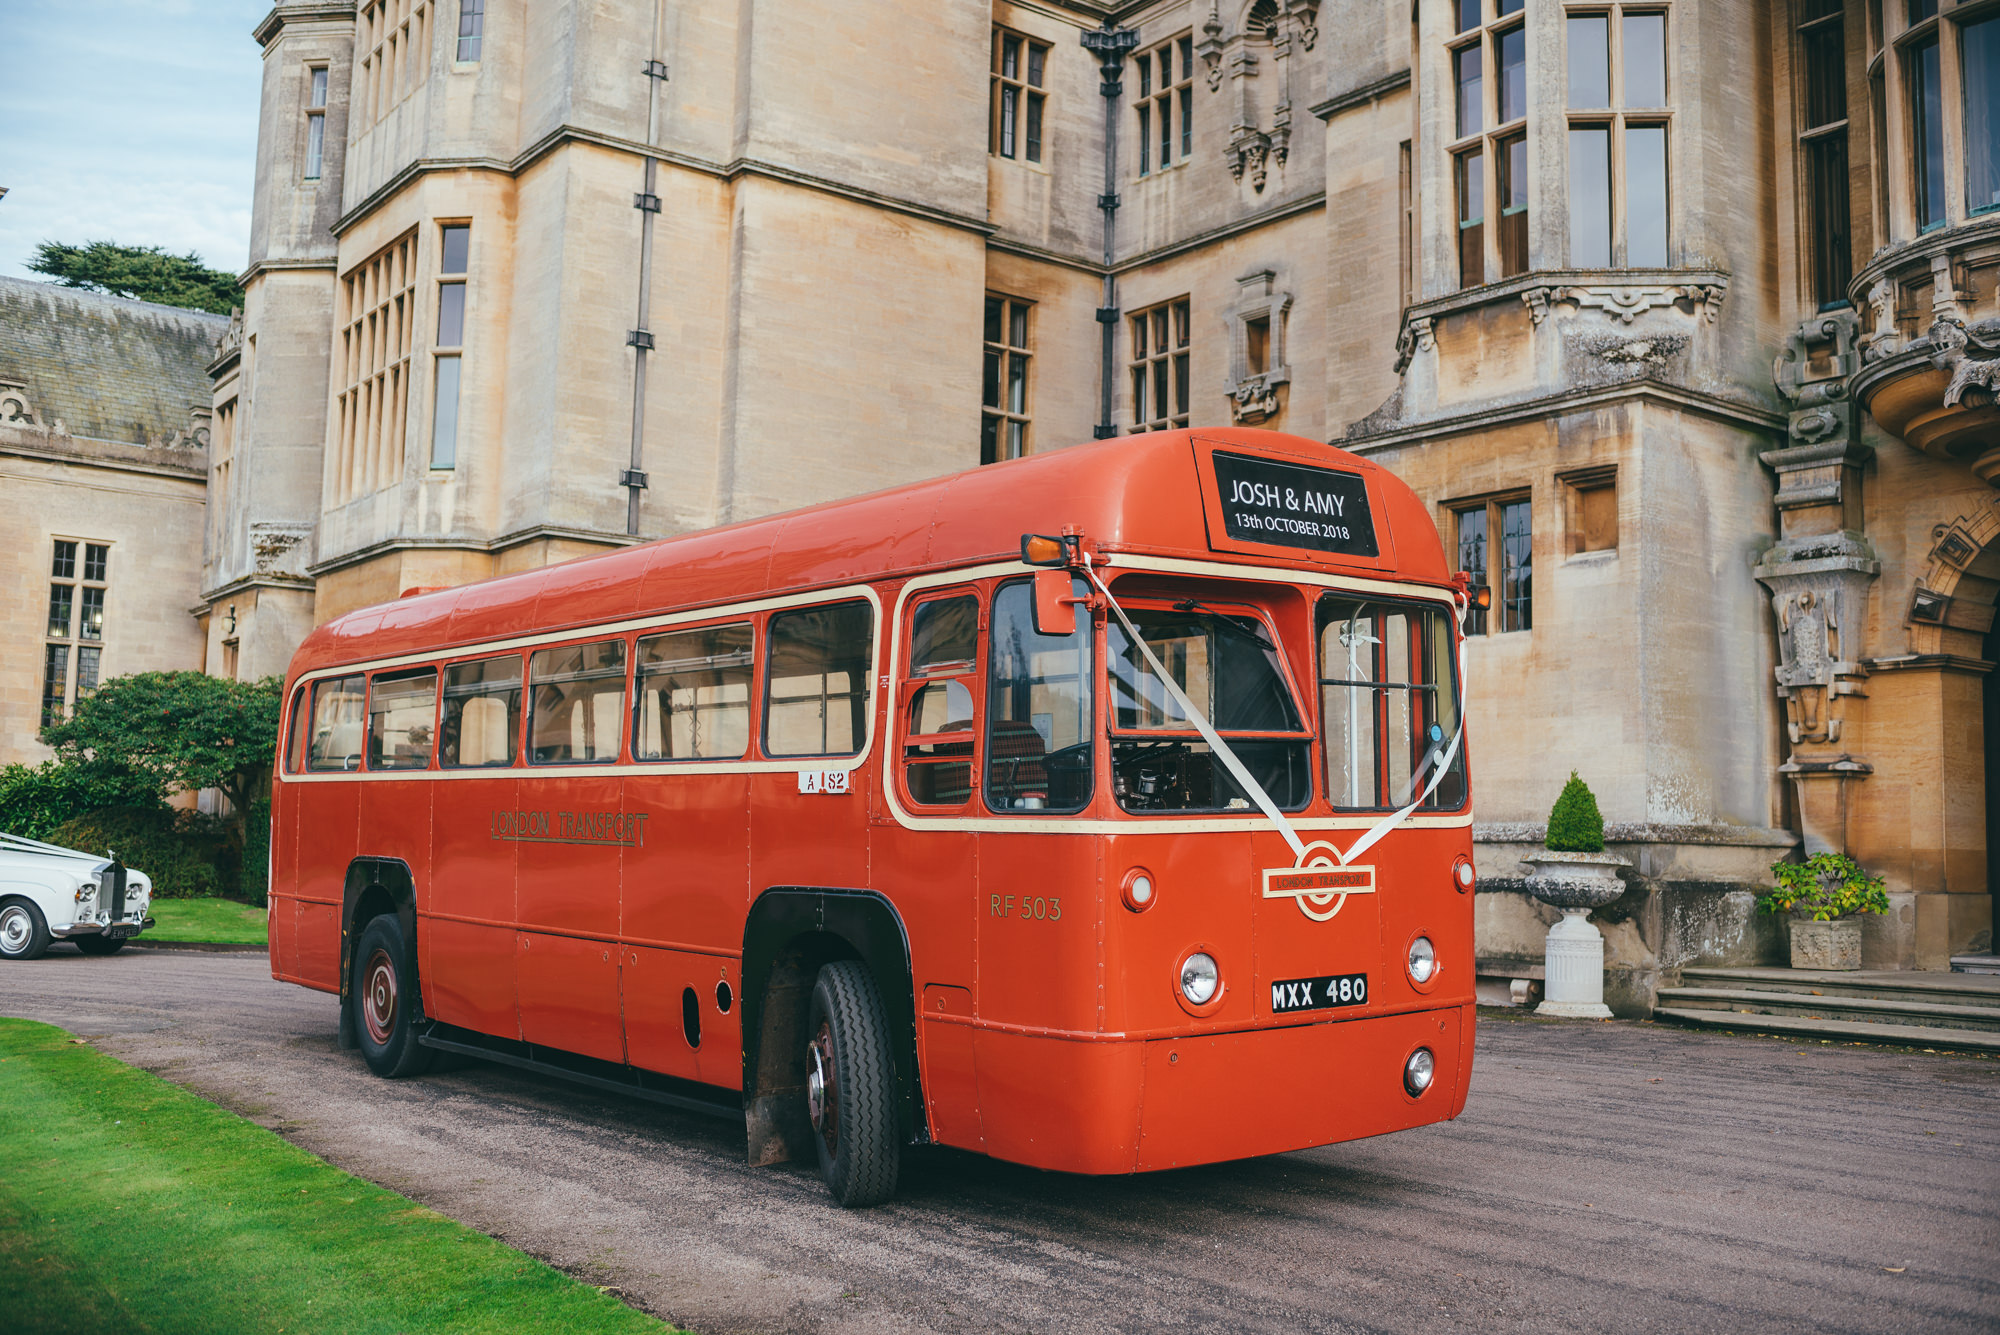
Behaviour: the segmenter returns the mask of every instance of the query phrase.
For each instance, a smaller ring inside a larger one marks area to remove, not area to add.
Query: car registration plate
[[[1274,1013],[1282,1013],[1363,1005],[1367,1000],[1367,975],[1362,973],[1274,981],[1271,985],[1271,1008]]]

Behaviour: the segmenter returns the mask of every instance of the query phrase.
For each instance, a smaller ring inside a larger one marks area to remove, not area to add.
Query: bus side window
[[[372,680],[369,700],[368,767],[372,770],[428,769],[430,763],[437,708],[437,673],[434,668],[411,672],[376,675]]]
[[[753,631],[749,622],[670,632],[639,639],[636,646],[636,691],[633,751],[636,760],[740,759],[748,752]]]
[[[518,748],[518,730],[521,713],[522,661],[518,654],[504,657],[456,664],[445,669],[440,737],[440,764],[447,768],[508,766],[514,763]]]
[[[307,767],[307,740],[310,734],[309,723],[311,714],[307,704],[307,687],[302,684],[293,693],[286,753],[286,772],[299,773]]]
[[[609,640],[587,644],[562,646],[535,652],[529,661],[532,707],[528,741],[531,764],[614,762],[619,757],[624,709],[625,671],[625,641]]]
[[[314,772],[359,770],[361,763],[365,714],[365,677],[354,676],[322,680],[313,684],[312,725],[307,768]]]
[[[1001,586],[992,601],[985,774],[986,803],[995,812],[1078,811],[1088,804],[1093,789],[1092,697],[1092,621],[1080,616],[1073,634],[1047,637],[1035,630],[1032,580],[1016,580]],[[1077,597],[1088,597],[1088,589],[1081,578],[1072,579]]]
[[[858,753],[865,736],[873,637],[873,608],[860,601],[772,614],[768,626],[764,749],[773,757],[843,756]]]
[[[976,598],[968,595],[937,599],[916,605],[911,615],[910,668],[902,691],[907,704],[903,712],[905,785],[912,803],[931,806],[959,806],[971,798],[976,728],[978,609]]]

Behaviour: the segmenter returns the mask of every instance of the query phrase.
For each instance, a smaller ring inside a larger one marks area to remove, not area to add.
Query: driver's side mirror
[[[1040,569],[1034,573],[1034,624],[1038,634],[1051,637],[1064,637],[1073,634],[1076,628],[1075,608],[1079,600],[1073,592],[1072,577],[1066,569]]]

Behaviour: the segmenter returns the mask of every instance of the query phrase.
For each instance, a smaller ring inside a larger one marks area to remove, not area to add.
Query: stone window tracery
[[[1051,46],[997,26],[993,31],[989,119],[989,154],[1005,158],[1038,163],[1043,161],[1047,64]]]
[[[1657,5],[1618,5],[1567,12],[1565,28],[1568,100],[1568,154],[1569,266],[1582,269],[1666,267],[1670,261],[1668,12]]]
[[[1527,43],[1522,0],[1458,0],[1454,15],[1457,31],[1448,49],[1454,96],[1451,153],[1457,237],[1459,287],[1466,289],[1528,270],[1527,116],[1528,112]]]
[[[370,0],[363,8],[356,28],[356,71],[350,105],[356,133],[377,124],[426,80],[429,71],[431,0]]]

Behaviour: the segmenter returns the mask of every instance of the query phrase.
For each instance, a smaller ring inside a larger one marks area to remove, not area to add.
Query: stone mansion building
[[[877,0],[775,6],[766,0],[283,0],[256,29],[265,71],[245,309],[215,358],[197,620],[210,672],[275,674],[311,626],[368,603],[1114,434],[1174,426],[1259,425],[1324,440],[1390,467],[1432,504],[1448,549],[1495,590],[1470,655],[1482,955],[1538,960],[1545,911],[1512,878],[1571,769],[1591,782],[1636,880],[1605,924],[1614,1004],[1632,1006],[1681,963],[1776,960],[1777,925],[1751,914],[1749,893],[1792,850],[1843,849],[1888,880],[1895,912],[1867,926],[1870,967],[1945,968],[1950,954],[1990,947],[2000,782],[1993,753],[2000,541],[2000,11],[1976,0]]]

